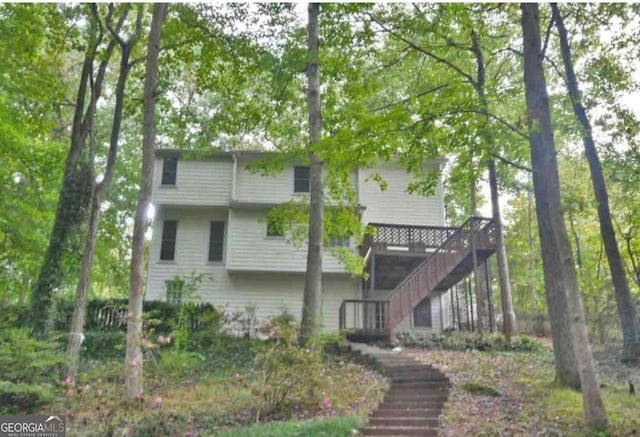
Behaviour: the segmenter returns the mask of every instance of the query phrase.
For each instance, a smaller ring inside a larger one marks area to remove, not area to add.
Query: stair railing
[[[393,329],[399,323],[426,297],[432,292],[471,251],[471,239],[473,238],[477,250],[495,244],[495,227],[492,219],[479,217],[470,217],[467,221],[404,279],[392,292],[388,297],[390,314],[389,319],[389,329]]]

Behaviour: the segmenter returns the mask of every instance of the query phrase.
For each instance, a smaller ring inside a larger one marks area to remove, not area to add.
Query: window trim
[[[161,186],[168,187],[175,187],[177,183],[178,158],[179,157],[164,157],[161,177]],[[173,162],[174,167],[171,172],[166,168],[168,162]]]
[[[163,220],[160,251],[159,258],[160,261],[175,261],[176,256],[177,236],[178,220]],[[166,259],[163,255],[164,255],[165,244],[172,244],[171,257]],[[167,233],[167,223],[174,223],[174,228],[172,238],[168,238],[169,236]]]
[[[209,236],[207,256],[207,263],[224,263],[225,255],[224,251],[225,247],[226,229],[226,221],[222,220],[211,220],[209,223]],[[213,229],[214,223],[219,224],[217,223],[222,223],[221,234],[221,238],[215,243],[219,243],[220,247],[220,259],[211,259],[212,252],[211,250],[213,241],[212,240],[213,234],[214,236]]]
[[[342,237],[330,236],[328,241],[327,243],[328,247],[333,247],[350,248],[351,246],[351,237],[347,236]]]
[[[183,302],[185,281],[176,277],[175,279],[165,281],[165,298],[166,302],[170,304],[181,305]]]
[[[294,194],[303,194],[310,193],[310,181],[311,177],[310,172],[310,166],[294,166],[293,186],[293,190]],[[307,170],[307,178],[299,177],[298,172],[298,171],[302,170]],[[298,190],[297,184],[305,182],[306,180],[306,190]]]

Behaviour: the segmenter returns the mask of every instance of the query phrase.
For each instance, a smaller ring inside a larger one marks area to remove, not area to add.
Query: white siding
[[[256,317],[261,320],[280,315],[284,309],[300,321],[303,295],[304,276],[299,274],[271,273],[230,273],[220,266],[209,268],[213,278],[201,284],[197,292],[201,299],[223,309],[227,312],[245,312],[249,306],[255,308]],[[322,325],[326,331],[337,331],[340,304],[345,299],[354,299],[358,292],[357,282],[346,275],[331,275],[323,278],[323,299]],[[177,275],[190,275],[190,267],[176,264],[156,269],[147,286],[147,300],[162,300],[166,299],[165,281],[169,281]]]
[[[294,193],[294,164],[286,164],[282,171],[272,175],[264,176],[258,173],[253,173],[247,169],[247,166],[258,159],[257,158],[241,157],[238,161],[238,165],[235,198],[232,200],[243,203],[272,204],[278,204],[293,199],[300,199],[305,196],[309,193]],[[354,186],[356,182],[356,172],[353,171],[350,178],[350,183]]]
[[[232,172],[233,164],[231,158],[221,158],[214,160],[196,160],[178,159],[176,178],[176,186],[161,186],[163,158],[156,157],[154,167],[154,179],[152,203],[159,204],[206,206],[225,206],[230,204],[232,188]]]
[[[361,169],[359,179],[359,195],[360,203],[366,207],[363,213],[363,222],[368,223],[383,223],[396,224],[444,226],[444,219],[443,189],[441,181],[439,182],[434,196],[427,197],[408,193],[406,188],[413,178],[403,169],[397,165],[391,163],[382,164],[376,169]],[[387,183],[387,189],[382,191],[378,183],[372,180],[366,180],[376,171],[380,173]]]
[[[230,212],[227,266],[229,270],[254,271],[271,271],[302,272],[306,271],[306,258],[307,252],[306,245],[297,247],[289,243],[282,237],[266,237],[266,209],[256,209],[232,208]],[[330,254],[325,253],[323,260],[323,272],[345,273],[344,267]]]

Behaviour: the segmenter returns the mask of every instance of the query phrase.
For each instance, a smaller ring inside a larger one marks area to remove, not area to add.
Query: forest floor
[[[608,433],[593,434],[583,426],[582,401],[580,393],[558,386],[554,381],[554,367],[550,341],[542,340],[548,347],[539,353],[461,352],[409,349],[404,352],[423,362],[432,364],[448,375],[452,383],[449,400],[443,413],[441,435],[449,437],[485,435],[504,436],[584,436],[592,435],[635,436],[640,434],[640,396],[629,394],[629,380],[640,387],[640,365],[630,366],[621,364],[618,359],[619,350],[614,348],[594,349],[596,368],[609,418],[610,427]]]

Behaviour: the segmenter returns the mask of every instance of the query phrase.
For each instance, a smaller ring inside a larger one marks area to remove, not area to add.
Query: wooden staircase
[[[471,217],[459,228],[448,236],[445,241],[398,284],[386,299],[376,300],[345,300],[340,307],[340,330],[347,330],[353,335],[364,337],[368,334],[373,334],[377,337],[384,336],[388,338],[395,327],[410,314],[419,303],[434,292],[447,290],[473,271],[473,250],[476,254],[476,259],[479,265],[495,252],[495,224],[491,218]]]

